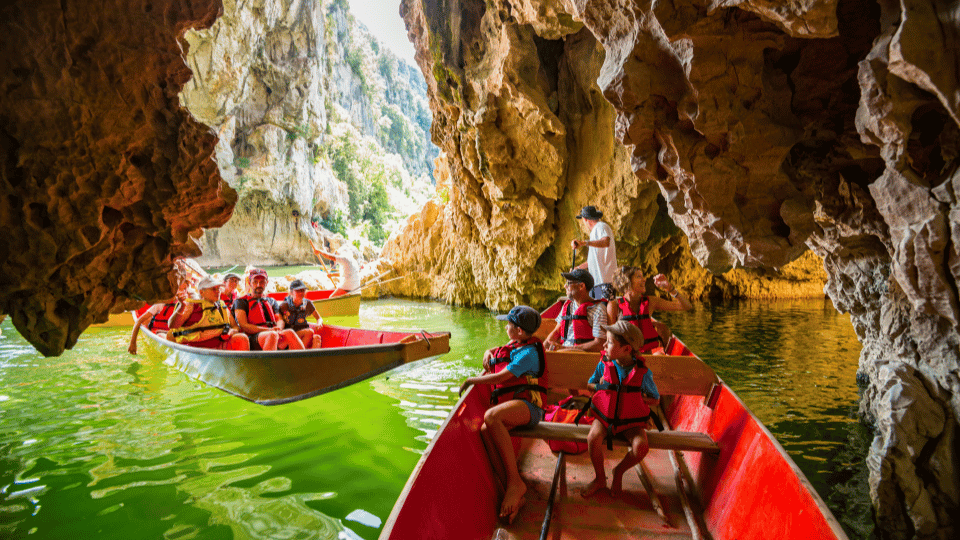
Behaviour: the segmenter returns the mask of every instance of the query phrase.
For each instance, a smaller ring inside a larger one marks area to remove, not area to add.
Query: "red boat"
[[[558,455],[550,450],[547,440],[584,441],[588,426],[542,422],[537,428],[512,431],[522,476],[528,487],[526,502],[511,525],[497,519],[503,485],[491,464],[479,432],[490,401],[488,386],[472,386],[461,398],[419,461],[384,527],[380,539],[516,539],[701,538],[750,540],[755,539],[843,539],[847,537],[818,494],[773,436],[706,364],[675,338],[667,346],[668,355],[645,357],[663,397],[661,410],[665,431],[648,430],[651,451],[633,473],[624,476],[624,494],[617,499],[605,491],[585,500],[578,492],[594,478],[588,454]],[[547,352],[547,369],[540,383],[552,390],[547,403],[553,403],[571,387],[583,388],[600,356],[595,353]],[[605,453],[607,472],[624,456],[624,445]]]

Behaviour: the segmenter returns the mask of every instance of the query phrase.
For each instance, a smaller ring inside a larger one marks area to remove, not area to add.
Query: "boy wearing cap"
[[[249,336],[251,349],[269,351],[288,348],[293,349],[304,349],[303,343],[293,330],[284,328],[284,320],[278,316],[279,306],[275,299],[263,295],[269,278],[266,271],[255,267],[249,272],[248,281],[251,287],[251,293],[237,299],[234,305],[237,323],[240,329]]]
[[[525,501],[526,486],[519,472],[509,430],[518,426],[535,426],[543,419],[542,394],[547,390],[538,385],[538,378],[544,374],[544,354],[542,342],[533,336],[541,322],[539,312],[527,306],[515,306],[508,314],[496,316],[498,320],[507,320],[506,331],[510,340],[506,345],[487,350],[483,356],[484,374],[466,379],[459,390],[461,394],[470,386],[476,384],[489,384],[493,386],[491,396],[492,407],[485,412],[481,435],[496,471],[506,476],[506,488],[499,515],[511,523]]]
[[[638,352],[643,345],[643,336],[639,328],[622,319],[604,328],[607,334],[606,345],[596,369],[588,381],[588,386],[595,391],[591,401],[591,409],[596,419],[592,423],[587,442],[596,477],[582,492],[583,497],[589,497],[607,486],[601,444],[606,440],[608,448],[612,450],[612,436],[617,435],[624,436],[630,443],[629,450],[614,470],[610,491],[612,495],[619,496],[622,492],[622,481],[624,473],[642,460],[649,450],[645,428],[650,415],[650,407],[659,402],[659,394],[650,372]]]
[[[544,343],[547,350],[578,350],[590,352],[601,351],[606,333],[601,326],[607,323],[607,314],[603,303],[590,298],[589,292],[593,287],[593,278],[587,270],[578,268],[560,275],[566,280],[565,289],[568,299],[563,305],[556,320],[557,324]]]
[[[594,206],[584,206],[576,217],[586,227],[589,234],[589,241],[574,239],[571,244],[574,250],[584,246],[588,247],[587,261],[581,264],[577,268],[587,269],[593,277],[595,285],[588,292],[590,297],[596,300],[606,299],[611,300],[615,294],[612,284],[617,265],[617,258],[615,244],[611,227],[600,220],[604,214]]]
[[[305,298],[307,286],[300,280],[295,278],[289,285],[290,293],[279,306],[281,316],[284,320],[286,326],[295,332],[307,348],[316,349],[321,348],[321,338],[317,333],[322,327],[322,321],[312,301]],[[319,324],[311,324],[306,320],[312,314]]]
[[[211,276],[203,277],[197,286],[200,292],[201,300],[186,299],[179,302],[170,320],[168,339],[195,347],[216,349],[249,350],[250,346],[247,337],[230,326],[229,312],[219,299],[222,283]]]

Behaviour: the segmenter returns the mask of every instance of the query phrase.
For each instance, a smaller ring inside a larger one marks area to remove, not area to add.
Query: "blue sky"
[[[405,60],[415,67],[414,52],[414,47],[408,40],[404,23],[399,14],[400,0],[350,0],[350,9],[354,16],[367,27],[370,32],[400,58]]]

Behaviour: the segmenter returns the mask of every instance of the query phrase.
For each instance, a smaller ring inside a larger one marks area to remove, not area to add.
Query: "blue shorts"
[[[538,425],[543,419],[545,414],[543,409],[535,405],[527,400],[521,399],[519,400],[526,404],[530,412],[530,420],[527,424],[519,427],[534,427]]]

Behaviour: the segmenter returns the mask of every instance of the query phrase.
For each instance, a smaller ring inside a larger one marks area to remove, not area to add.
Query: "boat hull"
[[[549,539],[586,538],[699,538],[693,529],[707,531],[714,540],[846,538],[844,532],[810,484],[776,440],[730,389],[722,384],[707,403],[702,396],[680,395],[664,399],[667,424],[677,431],[695,431],[708,434],[721,446],[718,455],[652,449],[643,462],[656,488],[661,514],[632,471],[624,476],[624,496],[614,498],[605,492],[585,500],[578,492],[595,476],[587,454],[568,457],[563,467]],[[497,521],[501,492],[479,432],[489,401],[489,388],[476,385],[461,398],[419,461],[384,527],[380,539],[439,538],[485,539],[496,538],[539,538],[557,456],[539,439],[512,439],[527,489],[526,502],[512,525]],[[605,451],[607,476],[626,450],[618,447],[612,452]],[[689,494],[678,481],[684,464],[689,471],[688,481],[696,487]],[[699,525],[692,525],[686,514],[689,508]],[[687,350],[680,343],[673,351]],[[678,455],[682,466],[673,465]]]
[[[413,331],[409,332],[388,332],[324,325],[321,335],[324,348],[289,351],[232,351],[196,348],[168,341],[145,329],[144,333],[156,343],[169,351],[167,362],[188,375],[216,388],[261,405],[276,405],[305,399],[351,385],[407,363],[448,352],[450,334],[446,332],[430,333]]]

